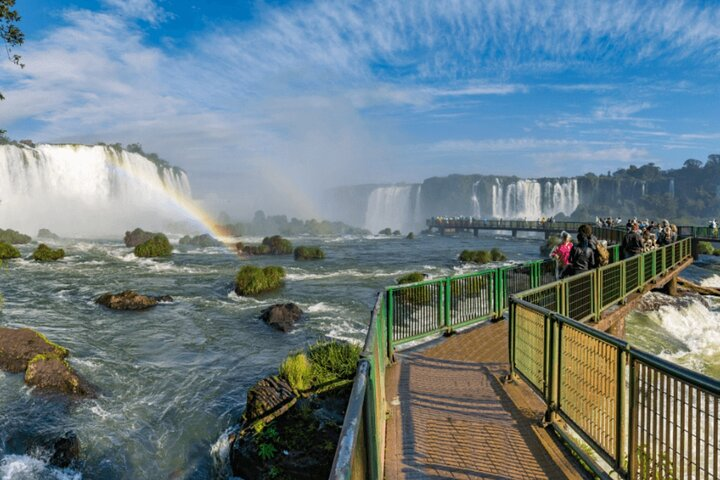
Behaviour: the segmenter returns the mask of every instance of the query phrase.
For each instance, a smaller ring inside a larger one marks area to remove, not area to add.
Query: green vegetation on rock
[[[262,244],[268,246],[270,250],[270,254],[275,255],[288,255],[293,253],[293,249],[292,244],[289,240],[285,239],[278,235],[263,238]]]
[[[281,287],[286,273],[282,267],[272,266],[261,268],[252,265],[248,265],[241,268],[236,277],[235,291],[238,295],[245,296],[250,296],[277,289]]]
[[[300,392],[310,389],[312,378],[312,367],[310,362],[304,352],[298,352],[290,355],[283,361],[280,367],[279,372],[280,377],[288,381],[293,389]]]
[[[324,259],[325,255],[323,251],[320,247],[310,246],[298,246],[294,251],[294,256],[295,260],[317,260]]]
[[[706,241],[702,241],[698,242],[698,253],[700,254],[704,254],[709,255],[714,254],[715,249],[711,243]]]
[[[12,244],[26,244],[31,241],[31,237],[14,230],[10,229],[5,230],[0,229],[0,242]]]
[[[340,380],[349,380],[353,378],[356,372],[361,349],[358,345],[345,342],[333,341],[321,341],[307,348],[307,356],[311,363],[312,369],[312,383],[314,388],[319,388],[326,385],[334,383]]]
[[[506,256],[497,248],[493,248],[490,252],[483,250],[463,250],[458,259],[463,262],[470,262],[480,264],[484,264],[493,261],[502,261],[506,260]]]
[[[392,229],[389,227],[379,231],[378,234],[381,235],[392,235]]]
[[[200,247],[214,247],[221,246],[224,244],[208,234],[203,234],[192,237],[188,235],[183,236],[179,241],[179,245],[184,245]]]
[[[61,248],[57,249],[53,249],[44,244],[41,243],[34,252],[31,257],[33,260],[40,261],[55,261],[64,258],[65,254],[64,250]]]
[[[9,244],[4,242],[0,242],[0,260],[5,259],[9,259],[18,258],[22,255],[19,250],[13,246]]]
[[[412,273],[405,274],[401,276],[396,279],[396,283],[399,285],[414,283],[419,282],[425,280],[425,275],[421,272],[410,272]]]
[[[413,232],[411,232],[406,236],[406,240],[407,239],[411,240],[415,238],[415,236]]]
[[[134,254],[138,257],[166,257],[172,255],[173,248],[166,236],[163,234],[157,234],[150,239],[144,242],[134,248]]]
[[[491,255],[492,261],[504,261],[507,259],[506,255],[497,248],[493,248],[490,253]]]

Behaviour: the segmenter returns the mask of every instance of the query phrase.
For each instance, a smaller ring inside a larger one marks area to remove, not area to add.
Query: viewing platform
[[[633,347],[623,339],[601,331],[613,328],[605,322],[609,315],[623,320],[629,304],[651,289],[672,285],[681,271],[693,262],[695,240],[688,238],[624,260],[614,258],[609,265],[561,280],[546,274],[548,261],[538,261],[388,288],[377,297],[330,478],[336,479],[545,478],[629,478],[720,479],[720,382]],[[625,232],[593,229],[602,240]]]
[[[466,218],[458,218],[432,217],[425,222],[430,231],[434,230],[438,232],[442,235],[452,232],[465,231],[472,231],[474,236],[478,236],[480,231],[486,230],[495,231],[501,230],[510,231],[513,237],[517,237],[518,231],[533,232],[543,232],[546,239],[551,235],[566,231],[571,233],[576,232],[579,227],[584,222],[562,222],[548,221],[542,222],[536,221],[514,220],[485,220]],[[607,230],[618,231],[617,229],[609,229]]]

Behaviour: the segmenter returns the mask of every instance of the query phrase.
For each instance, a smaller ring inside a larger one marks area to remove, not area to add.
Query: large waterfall
[[[365,217],[364,227],[374,233],[386,228],[396,229],[406,232],[411,231],[416,223],[415,219],[419,216],[419,209],[420,187],[412,185],[394,185],[375,188],[369,195]]]
[[[562,213],[569,215],[573,213],[580,203],[577,180],[573,179],[565,180],[547,181],[543,184],[536,180],[524,179],[504,183],[497,178],[492,186],[491,200],[492,211],[490,216],[497,218],[516,219],[525,218],[534,220],[543,216],[552,216]],[[479,210],[479,203],[475,186],[474,184],[472,201],[473,211]]]
[[[105,146],[59,145],[39,145],[34,148],[24,146],[0,145],[0,228],[13,228],[34,236],[39,228],[48,228],[66,236],[102,234],[114,234],[139,225],[148,228],[161,226],[165,220],[183,218],[176,203],[177,199],[190,198],[190,186],[186,174],[178,169],[155,163],[141,155]]]

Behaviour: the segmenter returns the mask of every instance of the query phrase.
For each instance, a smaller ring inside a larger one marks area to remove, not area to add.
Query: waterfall
[[[672,177],[669,181],[669,187],[668,191],[670,195],[670,196],[674,197],[675,193],[675,187],[674,180]]]
[[[416,225],[424,225],[425,221],[421,203],[421,197],[422,185],[418,185],[416,192],[415,201],[413,208],[414,208],[414,221]]]
[[[523,218],[534,220],[544,216],[553,216],[563,212],[566,216],[572,214],[580,203],[577,183],[575,179],[566,180],[548,181],[543,184],[536,180],[527,179],[517,180],[504,184],[498,177],[492,187],[492,216],[496,218],[516,219]],[[473,199],[477,198],[474,184],[473,189]]]
[[[365,217],[365,228],[374,233],[388,227],[394,230],[399,230],[406,232],[412,229],[413,223],[413,198],[412,193],[413,189],[413,185],[396,185],[375,188],[371,193],[368,200]]]
[[[481,218],[481,212],[480,201],[479,203],[477,188],[481,181],[477,181],[473,183],[472,190],[472,198],[471,196],[473,216],[475,218]]]
[[[155,163],[141,155],[105,146],[59,145],[39,145],[35,148],[5,145],[0,147],[0,228],[12,228],[33,235],[41,228],[47,228],[68,236],[78,236],[98,234],[112,234],[141,225],[146,228],[159,227],[168,219],[176,220],[184,217],[172,199],[190,197],[190,185],[186,174],[179,169]]]

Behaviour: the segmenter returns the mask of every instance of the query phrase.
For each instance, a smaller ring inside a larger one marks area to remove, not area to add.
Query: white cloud
[[[126,17],[143,20],[155,25],[167,19],[169,14],[153,0],[104,0],[105,5]]]

